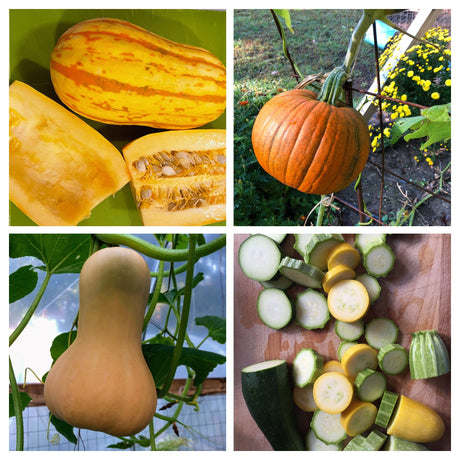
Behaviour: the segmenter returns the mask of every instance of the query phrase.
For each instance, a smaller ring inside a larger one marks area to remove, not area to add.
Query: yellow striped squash
[[[187,129],[201,126],[216,119],[224,112],[226,104],[226,69],[216,56],[204,49],[171,41],[126,21],[109,18],[97,18],[81,22],[68,29],[59,39],[51,55],[50,68],[52,83],[60,99],[75,112],[90,119],[110,124],[147,126],[162,129]]]

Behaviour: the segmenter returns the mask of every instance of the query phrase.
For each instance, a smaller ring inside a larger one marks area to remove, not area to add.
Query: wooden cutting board
[[[379,300],[370,307],[366,319],[383,316],[393,319],[400,329],[398,342],[409,351],[412,331],[438,329],[450,353],[451,339],[451,242],[449,234],[395,234],[386,237],[396,256],[395,266],[388,276],[380,279],[382,290]],[[318,351],[325,360],[337,359],[336,351],[340,340],[334,333],[334,319],[330,320],[325,329],[308,331],[293,323],[279,332],[264,325],[258,317],[256,310],[256,298],[262,288],[258,283],[245,277],[238,266],[238,250],[241,243],[248,235],[236,234],[234,248],[234,372],[235,379],[234,434],[234,450],[272,450],[270,446],[250,416],[242,396],[240,374],[243,367],[258,362],[271,359],[286,359],[289,366],[300,348],[311,347]],[[388,377],[388,389],[418,400],[430,406],[440,414],[446,425],[446,432],[442,439],[427,446],[433,450],[451,450],[451,374],[424,380],[412,380],[408,369],[399,376]],[[289,234],[282,244],[284,254],[301,259],[299,255],[292,247],[294,236]],[[296,409],[301,432],[306,434],[311,416]],[[295,285],[287,291],[292,299],[304,288]],[[344,235],[345,239],[352,243],[355,235]],[[364,271],[361,264],[357,272]]]

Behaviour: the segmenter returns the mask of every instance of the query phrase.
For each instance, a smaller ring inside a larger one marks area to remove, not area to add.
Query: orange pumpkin
[[[367,161],[370,145],[370,139],[367,124],[359,112],[352,108],[344,105],[335,106],[317,99],[317,95],[313,92],[305,89],[294,89],[275,96],[262,108],[256,119],[252,133],[252,140],[254,152],[258,161],[264,170],[282,183],[306,193],[323,195],[340,191],[356,179]]]

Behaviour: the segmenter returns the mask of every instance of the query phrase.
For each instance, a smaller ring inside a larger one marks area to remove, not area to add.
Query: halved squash
[[[9,198],[16,206],[38,225],[54,226],[59,225],[75,225],[90,215],[92,209],[99,203],[122,188],[129,180],[129,175],[122,155],[107,139],[78,117],[59,104],[23,82],[15,81],[9,87]]]
[[[149,134],[133,141],[122,149],[131,177],[132,190],[143,221],[145,226],[194,225],[205,225],[225,220],[226,214],[226,131],[222,129],[171,131]]]

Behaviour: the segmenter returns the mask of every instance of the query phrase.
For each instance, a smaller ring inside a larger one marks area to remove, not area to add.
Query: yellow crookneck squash
[[[147,264],[137,252],[127,248],[112,247],[99,250],[88,258],[81,271],[79,284],[80,304],[77,335],[75,340],[53,365],[45,380],[44,395],[46,404],[53,415],[75,427],[99,431],[116,436],[126,436],[136,434],[147,426],[155,413],[157,401],[155,384],[142,353],[141,344],[142,327],[145,309],[148,299],[151,278]]]
[[[17,80],[9,86],[9,199],[25,214],[37,224],[42,226],[75,225],[90,215],[92,209],[103,200],[112,195],[129,182],[129,175],[121,153],[103,136],[77,116],[59,104],[28,85]]]
[[[132,142],[123,148],[123,154],[130,173],[132,190],[144,224],[148,226],[191,225],[204,225],[226,220],[226,131],[222,129],[208,130],[199,130],[171,131],[148,134]]]
[[[57,94],[68,107],[87,118],[110,124],[140,125],[163,129],[186,129],[201,126],[217,118],[224,112],[226,105],[226,69],[216,56],[204,49],[171,41],[126,21],[110,18],[97,18],[81,22],[68,29],[59,39],[52,53],[50,64],[51,79]]]

